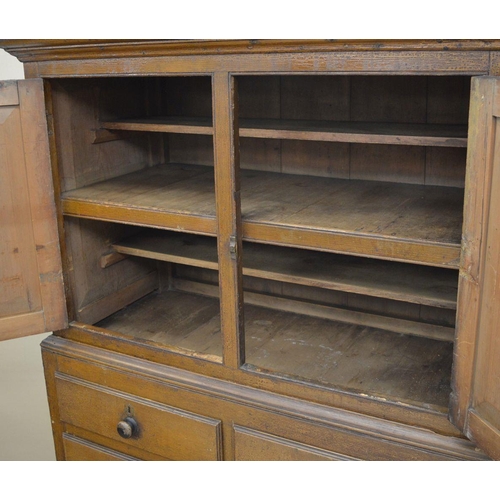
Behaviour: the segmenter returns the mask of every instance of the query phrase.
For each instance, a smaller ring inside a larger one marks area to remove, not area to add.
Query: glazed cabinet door
[[[500,79],[488,77],[473,78],[470,115],[468,157],[463,235],[462,257],[460,275],[454,381],[451,407],[453,420],[469,438],[493,458],[500,459],[500,213]]]
[[[0,247],[0,340],[60,329],[67,325],[60,253],[52,179],[42,79],[0,82],[0,226],[1,230]]]

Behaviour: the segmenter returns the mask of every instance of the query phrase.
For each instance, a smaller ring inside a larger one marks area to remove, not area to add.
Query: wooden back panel
[[[452,124],[467,124],[470,87],[470,76],[345,76],[287,76],[273,75],[269,76],[238,76],[240,118],[349,121],[356,122]],[[240,142],[242,168],[318,176],[460,187],[464,187],[466,151],[462,148],[365,144],[251,138],[241,137]],[[211,138],[206,136],[188,137],[172,134],[169,139],[172,161],[209,165],[213,163]],[[188,116],[208,116],[210,109],[209,94],[204,87],[200,93],[194,93],[195,84],[191,84],[188,89],[196,98],[188,105],[182,103],[168,110],[182,111]]]
[[[280,119],[315,119],[345,121],[393,123],[466,123],[468,106],[467,78],[457,77],[452,83],[452,88],[457,90],[450,95],[444,91],[447,82],[436,77],[392,76],[336,76],[290,77],[281,76],[280,81],[280,93],[267,98],[280,102]],[[330,177],[455,186],[463,186],[465,167],[465,152],[461,150],[415,146],[307,142],[303,141],[281,141],[281,171],[285,173],[309,174]]]

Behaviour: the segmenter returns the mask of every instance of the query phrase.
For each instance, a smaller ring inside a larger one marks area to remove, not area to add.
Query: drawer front
[[[217,420],[201,416],[162,404],[110,389],[62,374],[56,374],[56,388],[61,421],[65,423],[126,444],[172,460],[221,460],[221,423]],[[121,422],[122,434],[133,423],[132,436],[126,437],[120,435],[117,428]]]
[[[273,435],[234,425],[235,459],[241,461],[317,461],[340,460],[350,460],[351,458],[325,450]]]
[[[138,459],[122,453],[121,453],[83,439],[65,433],[63,436],[63,444],[65,452],[65,457],[67,461],[134,461]]]

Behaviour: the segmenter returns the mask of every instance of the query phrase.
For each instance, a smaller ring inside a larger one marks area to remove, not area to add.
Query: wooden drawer
[[[65,452],[65,457],[67,461],[134,461],[138,459],[130,456],[72,435],[64,433],[63,438],[63,444]]]
[[[202,416],[91,383],[66,375],[58,373],[56,377],[56,388],[61,422],[93,433],[163,457],[172,460],[221,460],[221,425],[220,421]],[[137,423],[137,429],[131,437],[125,438],[117,432],[117,424],[131,418]],[[70,452],[76,448],[72,441]],[[65,448],[69,445],[66,438]]]
[[[294,441],[240,426],[234,426],[235,452],[235,459],[241,461],[315,461],[338,460],[352,460],[352,458]]]

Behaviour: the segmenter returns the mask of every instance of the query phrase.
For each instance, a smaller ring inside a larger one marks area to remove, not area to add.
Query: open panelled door
[[[467,175],[466,183],[462,258],[460,274],[457,332],[451,412],[451,419],[468,437],[493,458],[500,459],[500,78],[479,77],[473,79],[471,99]]]
[[[0,340],[56,330],[67,326],[67,320],[51,169],[42,79],[0,82],[0,226],[1,230],[0,247]]]

